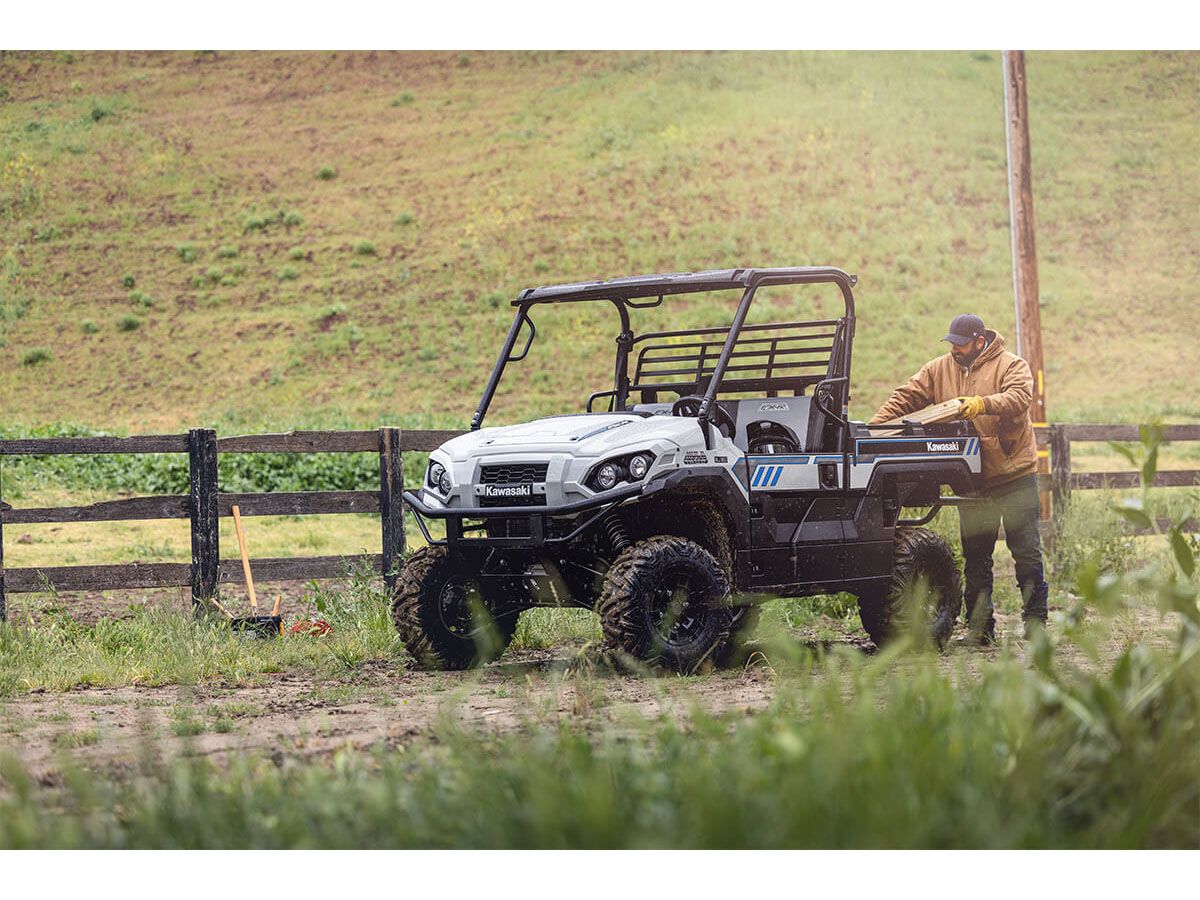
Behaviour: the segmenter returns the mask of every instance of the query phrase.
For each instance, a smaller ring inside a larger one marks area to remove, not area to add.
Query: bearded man
[[[966,314],[955,317],[943,340],[950,344],[950,352],[927,362],[908,382],[895,390],[869,423],[876,424],[899,418],[930,405],[957,398],[961,417],[973,421],[980,439],[983,485],[979,502],[959,507],[960,531],[964,561],[964,607],[971,638],[982,644],[995,644],[992,561],[999,528],[1003,522],[1007,545],[1014,559],[1016,579],[1021,593],[1026,638],[1046,623],[1048,594],[1038,528],[1040,507],[1037,480],[1037,450],[1030,413],[1033,381],[1027,361],[1006,350],[1003,336],[985,327],[981,317]]]

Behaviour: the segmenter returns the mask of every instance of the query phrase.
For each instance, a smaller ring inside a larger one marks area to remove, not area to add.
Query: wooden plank
[[[1139,425],[1070,424],[1062,424],[1070,441],[1110,441],[1133,442],[1140,441]],[[1164,425],[1163,440],[1168,441],[1191,441],[1200,440],[1200,424]]]
[[[12,568],[6,570],[7,589],[11,593],[39,592],[44,590],[43,578],[59,591],[100,590],[185,586],[191,584],[191,566],[186,563],[129,563],[116,565]]]
[[[150,435],[129,437],[74,437],[0,440],[0,456],[11,455],[67,455],[177,453],[188,452],[187,435]]]
[[[958,418],[961,405],[957,399],[953,399],[931,405],[921,409],[872,426],[874,428],[885,426],[901,426],[907,422],[914,422],[920,424],[935,424],[950,421]]]
[[[382,568],[389,597],[395,586],[396,578],[392,573],[397,561],[403,557],[405,546],[403,487],[403,467],[401,446],[402,436],[400,428],[381,428],[379,435],[379,453],[380,483],[379,502],[382,532]]]
[[[377,513],[380,508],[379,494],[375,491],[306,491],[301,492],[245,493],[220,494],[218,499],[219,515],[229,517],[233,505],[238,505],[242,516],[305,515],[367,513]]]
[[[426,452],[438,449],[444,442],[467,433],[463,431],[449,430],[403,430],[400,449],[403,451]]]
[[[157,495],[100,502],[83,506],[43,508],[13,508],[0,514],[6,524],[26,524],[148,520],[189,518],[189,499],[187,495]]]
[[[266,453],[359,452],[378,452],[378,430],[364,431],[298,431],[283,433],[234,436],[217,439],[217,450],[222,453]]]
[[[196,429],[189,432],[189,506],[191,514],[191,582],[194,605],[199,606],[216,593],[219,561],[218,453],[215,430]]]
[[[187,563],[129,563],[115,565],[11,568],[4,571],[8,593],[27,593],[45,591],[43,579],[59,591],[112,590],[189,586],[191,582],[191,566]],[[377,554],[341,556],[252,559],[255,577],[258,582],[342,578],[350,568],[366,564],[374,574],[381,572],[382,556]],[[224,584],[244,584],[240,559],[221,561],[219,568],[219,583]]]
[[[1071,487],[1085,489],[1110,488],[1132,488],[1140,486],[1140,475],[1136,472],[1088,472],[1071,474]],[[1158,472],[1152,484],[1155,487],[1190,486],[1200,485],[1200,470],[1172,470]]]
[[[372,573],[379,574],[382,570],[382,554],[368,554],[364,555],[251,559],[255,582],[296,581],[343,578],[351,568],[356,568],[366,564]],[[245,584],[240,560],[225,560],[220,563],[220,584]]]

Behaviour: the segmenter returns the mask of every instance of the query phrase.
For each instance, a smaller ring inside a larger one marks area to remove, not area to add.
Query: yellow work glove
[[[960,403],[960,408],[959,413],[962,418],[972,420],[984,412],[984,399],[980,396],[973,396],[971,397],[960,397],[956,398]]]

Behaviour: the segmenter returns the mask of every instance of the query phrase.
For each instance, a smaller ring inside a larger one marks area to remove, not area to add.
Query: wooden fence
[[[238,505],[242,516],[378,513],[381,526],[381,554],[252,559],[257,581],[302,580],[339,577],[349,565],[365,565],[384,576],[390,589],[393,565],[405,550],[402,452],[428,452],[461,432],[383,428],[369,431],[300,432],[218,438],[214,430],[197,429],[181,435],[24,439],[0,441],[0,456],[180,453],[189,456],[189,493],[112,500],[84,506],[49,508],[13,508],[0,503],[0,621],[6,613],[5,593],[36,592],[51,586],[60,591],[97,590],[190,586],[196,604],[214,595],[221,584],[242,582],[240,561],[220,559],[218,518],[231,515],[231,506]],[[93,566],[3,568],[3,531],[4,525],[139,520],[190,519],[192,559],[190,563],[135,563]],[[218,489],[218,457],[228,453],[329,453],[377,453],[380,473],[380,490],[249,493],[220,493]],[[1054,516],[1058,520],[1069,503],[1072,490],[1137,487],[1138,472],[1071,472],[1071,443],[1089,441],[1138,441],[1137,425],[1055,424],[1039,430],[1039,439],[1050,447],[1051,471],[1042,484],[1052,492]],[[1200,486],[1200,470],[1167,470],[1156,474],[1155,487]],[[1200,441],[1200,425],[1174,425],[1164,429],[1165,441]]]
[[[403,431],[395,427],[367,431],[299,432],[218,438],[214,430],[196,429],[186,434],[129,437],[37,438],[0,441],[0,456],[187,453],[189,464],[189,493],[112,500],[84,506],[48,508],[13,508],[0,502],[0,621],[6,616],[6,593],[37,592],[49,586],[64,591],[190,586],[195,604],[215,595],[219,585],[244,581],[239,559],[221,560],[217,522],[237,505],[242,516],[378,513],[381,521],[381,553],[366,555],[252,559],[254,575],[257,581],[301,580],[338,577],[351,565],[366,565],[384,576],[391,588],[393,563],[405,550],[402,452],[430,451],[461,431]],[[3,531],[4,525],[144,520],[190,519],[191,563],[136,563],[90,566],[3,568]],[[218,456],[230,453],[319,453],[378,453],[380,490],[252,493],[220,493],[218,489]]]
[[[1043,484],[1051,492],[1052,519],[1055,527],[1060,526],[1074,490],[1093,489],[1134,489],[1140,485],[1140,473],[1133,471],[1109,472],[1074,472],[1071,463],[1071,444],[1083,442],[1136,442],[1140,440],[1139,426],[1133,425],[1070,424],[1054,424],[1041,429],[1049,449],[1050,475],[1042,476]],[[1152,487],[1181,487],[1200,486],[1200,470],[1159,470],[1152,483]],[[1163,428],[1163,442],[1200,441],[1200,425],[1168,425]],[[1200,531],[1200,523],[1190,519],[1185,525],[1186,530]],[[1159,517],[1157,524],[1160,529],[1167,526],[1168,520]],[[1153,533],[1151,529],[1139,529],[1135,533]]]

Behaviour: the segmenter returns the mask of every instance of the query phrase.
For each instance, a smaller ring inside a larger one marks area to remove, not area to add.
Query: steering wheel
[[[679,417],[698,417],[704,398],[698,395],[688,395],[679,398],[672,406],[671,415]],[[736,428],[736,424],[732,416],[722,407],[715,402],[710,408],[710,413],[713,422],[726,437],[732,438]]]

